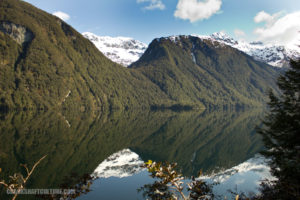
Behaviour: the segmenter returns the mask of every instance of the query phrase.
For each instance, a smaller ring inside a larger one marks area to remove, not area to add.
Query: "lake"
[[[142,186],[153,181],[149,176],[148,172],[139,167],[146,160],[176,162],[183,175],[187,178],[194,176],[202,169],[207,180],[218,180],[221,184],[215,187],[217,193],[226,195],[227,189],[233,189],[249,192],[257,186],[259,179],[270,176],[264,160],[256,155],[263,147],[261,138],[254,130],[256,126],[260,124],[264,114],[262,110],[218,111],[209,111],[205,110],[181,112],[161,111],[128,110],[123,112],[117,111],[107,114],[92,113],[70,114],[55,112],[34,113],[26,112],[1,114],[0,119],[0,168],[2,168],[0,179],[8,180],[8,176],[18,172],[24,172],[19,163],[25,163],[30,167],[44,155],[48,155],[38,166],[30,178],[26,188],[44,189],[49,188],[60,188],[62,184],[72,186],[76,185],[82,176],[86,174],[97,176],[91,186],[92,191],[85,195],[81,195],[79,199],[143,199],[142,193],[136,190]],[[6,191],[2,190],[0,199],[8,199]],[[29,198],[29,195],[19,195],[18,199]]]

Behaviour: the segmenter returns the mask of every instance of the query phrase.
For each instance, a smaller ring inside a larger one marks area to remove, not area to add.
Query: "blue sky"
[[[300,30],[300,4],[299,0],[84,0],[25,0],[28,2],[50,13],[54,13],[59,11],[58,15],[80,32],[91,32],[99,35],[132,37],[146,43],[157,37],[184,34],[196,34],[207,35],[214,32],[223,31],[235,38],[245,39],[249,41],[256,40],[261,40],[265,42],[275,42],[285,44],[298,41],[297,34]]]

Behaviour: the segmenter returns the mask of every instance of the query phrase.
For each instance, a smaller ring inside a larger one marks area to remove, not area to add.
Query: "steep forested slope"
[[[256,106],[262,105],[265,100],[268,88],[276,89],[275,79],[279,73],[269,65],[253,60],[253,58],[229,46],[223,44],[216,41],[200,39],[199,37],[187,36],[178,36],[176,37],[162,38],[153,40],[149,47],[140,60],[129,67],[137,69],[147,76],[150,80],[161,88],[171,99],[189,104],[200,102],[204,103],[206,107],[213,106],[211,107],[243,106],[247,105]]]
[[[274,81],[278,73],[268,65],[255,61],[249,56],[235,49],[221,43],[209,40],[203,40],[198,37],[187,36],[164,38],[154,40],[140,60],[127,69],[109,60],[89,41],[67,24],[58,18],[19,0],[1,0],[0,9],[0,110],[15,109],[59,109],[85,111],[135,108],[164,107],[183,105],[198,107],[261,106],[265,100],[267,88],[276,88]]]
[[[150,82],[140,73],[133,70],[124,69],[123,67],[109,60],[89,41],[67,24],[58,18],[34,7],[27,3],[17,0],[1,0],[0,9],[0,96],[2,109],[9,108],[27,109],[36,108],[40,109],[61,107],[84,110],[91,109],[123,108],[128,107],[139,107],[148,106],[153,103],[168,103],[168,100],[158,87]]]

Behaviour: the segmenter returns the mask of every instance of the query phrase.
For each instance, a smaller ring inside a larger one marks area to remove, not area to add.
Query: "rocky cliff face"
[[[34,37],[34,35],[30,30],[23,26],[9,22],[1,22],[0,25],[0,31],[8,35],[19,44],[22,45],[23,45],[28,42],[32,41],[32,40]]]

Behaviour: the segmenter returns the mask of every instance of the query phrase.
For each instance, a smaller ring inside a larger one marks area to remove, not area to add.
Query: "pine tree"
[[[269,97],[270,97],[269,106],[270,110],[263,122],[264,126],[258,130],[263,137],[263,141],[267,149],[263,154],[270,159],[271,173],[278,179],[270,184],[263,183],[262,187],[263,199],[300,199],[300,60],[297,61],[291,61],[291,68],[278,78],[277,83],[282,93],[279,97],[275,96],[271,90]]]

